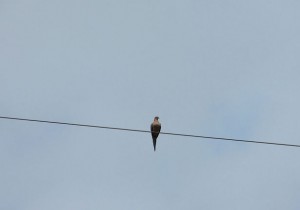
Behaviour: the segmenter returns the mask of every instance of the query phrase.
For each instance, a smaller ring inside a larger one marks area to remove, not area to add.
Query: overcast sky
[[[0,0],[0,116],[8,116],[148,130],[155,115],[159,115],[163,132],[170,132],[296,144],[300,144],[300,96],[300,2],[296,0],[254,0],[250,1],[234,0],[129,0],[125,1],[93,0],[55,0],[49,1],[27,0]],[[164,135],[158,136],[157,151],[153,152],[151,134],[6,120],[0,118],[0,209],[15,210],[69,210],[93,209],[130,210],[134,209],[151,210],[212,209],[233,210],[300,209],[300,148],[220,141]]]

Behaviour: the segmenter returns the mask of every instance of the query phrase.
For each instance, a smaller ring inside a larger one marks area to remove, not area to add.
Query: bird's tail
[[[156,139],[154,137],[153,140],[154,151],[156,151]]]

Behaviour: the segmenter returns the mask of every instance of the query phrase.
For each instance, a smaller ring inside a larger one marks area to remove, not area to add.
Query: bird
[[[157,115],[154,119],[153,123],[151,125],[151,133],[153,141],[154,152],[156,149],[156,142],[160,132],[161,128],[161,124],[158,120],[159,118]]]

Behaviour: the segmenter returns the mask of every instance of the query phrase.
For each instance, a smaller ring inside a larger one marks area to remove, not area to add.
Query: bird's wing
[[[152,133],[154,129],[154,127],[153,122],[150,127],[151,131]]]
[[[161,129],[161,125],[159,124],[153,124],[152,128],[152,132],[159,133]]]

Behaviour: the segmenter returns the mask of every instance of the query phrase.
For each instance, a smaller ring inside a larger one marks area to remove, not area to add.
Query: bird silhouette
[[[156,145],[157,139],[159,135],[161,128],[161,123],[157,120],[160,118],[156,116],[154,119],[153,123],[151,125],[151,133],[153,141],[154,152],[156,149]]]

